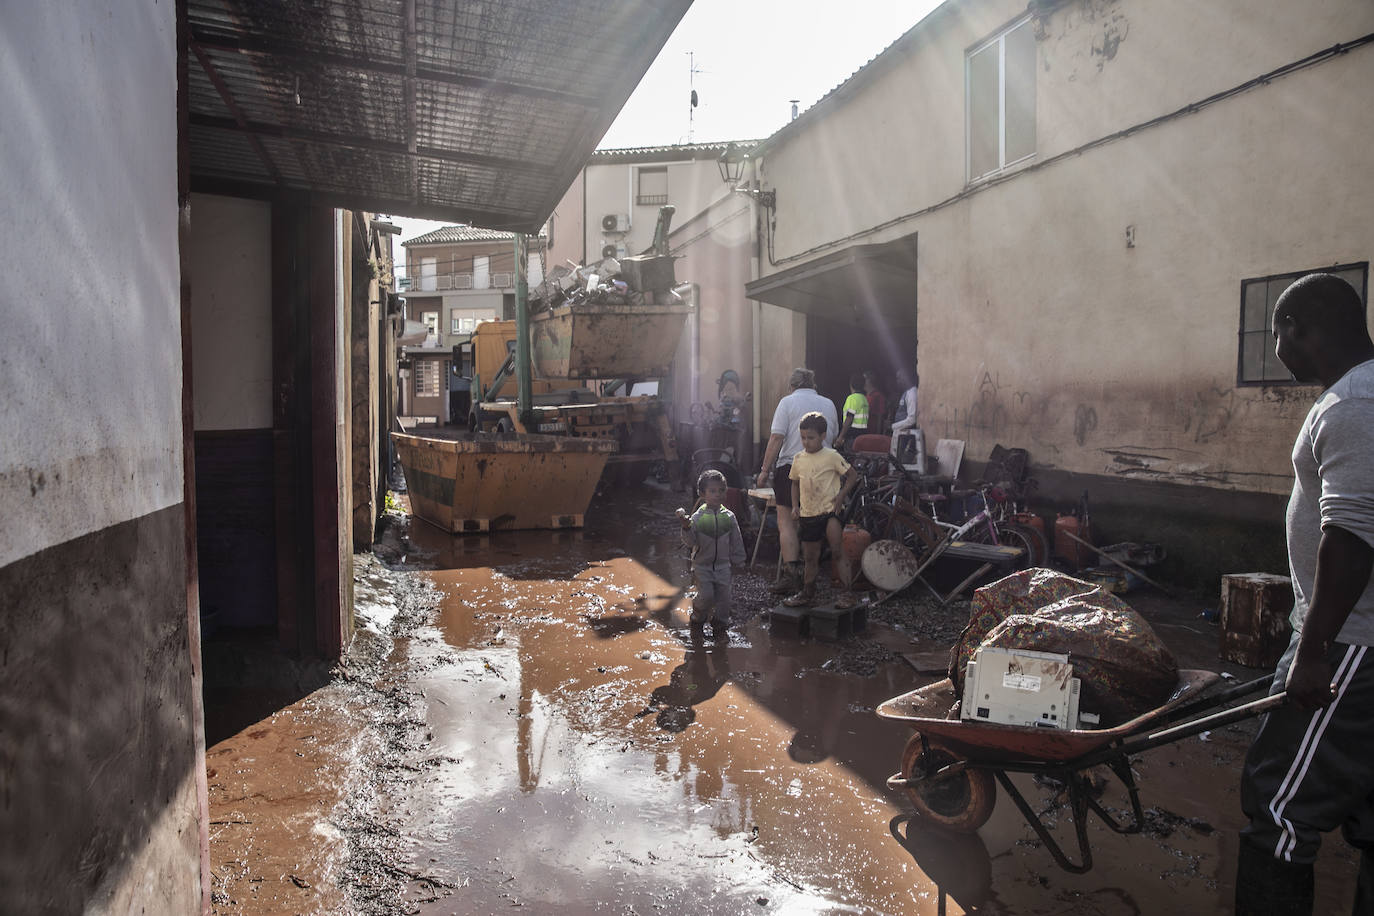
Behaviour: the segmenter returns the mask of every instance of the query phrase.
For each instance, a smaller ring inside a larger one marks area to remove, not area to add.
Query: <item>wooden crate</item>
[[[1293,592],[1289,577],[1263,573],[1223,575],[1219,618],[1220,632],[1220,658],[1255,668],[1273,668],[1288,645],[1291,631],[1288,619],[1293,607]]]

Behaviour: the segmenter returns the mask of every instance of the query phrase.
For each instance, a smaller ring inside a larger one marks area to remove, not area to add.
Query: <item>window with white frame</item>
[[[472,289],[490,289],[490,255],[473,256],[473,280]]]
[[[966,58],[966,91],[967,173],[970,181],[992,174],[1033,155],[1035,151],[1036,91],[1036,46],[1030,19],[1026,18],[972,49]]]
[[[437,289],[437,257],[421,257],[420,262],[420,278],[419,289],[423,291],[433,291]]]
[[[637,184],[636,205],[660,205],[668,203],[668,170],[666,166],[658,167],[640,167],[637,171]]]
[[[1347,281],[1360,295],[1361,301],[1367,304],[1367,285],[1368,261],[1318,269],[1293,272],[1243,280],[1241,286],[1241,308],[1237,381],[1241,385],[1292,385],[1297,383],[1275,354],[1272,332],[1272,315],[1279,296],[1298,278],[1316,272],[1331,273]]]
[[[438,337],[440,332],[439,327],[440,312],[436,311],[423,311],[421,321],[426,327],[428,336]]]

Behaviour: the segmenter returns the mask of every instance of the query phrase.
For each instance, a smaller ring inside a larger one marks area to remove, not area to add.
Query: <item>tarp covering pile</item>
[[[975,591],[969,621],[952,650],[949,675],[961,697],[965,671],[970,658],[982,647],[1021,649],[1068,654],[1076,676],[1080,679],[1080,711],[1099,714],[1101,727],[1111,727],[1166,703],[1178,682],[1178,669],[1175,659],[1145,620],[1116,596],[1097,586],[1045,568],[1028,568]]]

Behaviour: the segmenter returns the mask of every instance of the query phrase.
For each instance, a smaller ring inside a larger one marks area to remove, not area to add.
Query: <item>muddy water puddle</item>
[[[440,876],[477,908],[518,903],[540,910],[737,913],[768,908],[781,912],[828,912],[874,906],[897,912],[910,900],[909,857],[882,837],[895,810],[852,768],[883,763],[859,750],[879,747],[895,760],[904,738],[872,717],[871,706],[899,686],[900,671],[860,682],[821,669],[829,654],[823,646],[790,646],[775,652],[757,623],[734,634],[728,642],[690,637],[682,589],[626,556],[592,563],[568,578],[524,578],[480,567],[435,574],[446,599],[439,625],[456,660],[423,680],[434,753],[455,760],[440,773],[415,855],[449,867]]]
[[[453,539],[416,525],[412,547],[439,569],[430,575],[444,596],[433,638],[412,643],[430,736],[420,778],[390,804],[403,826],[410,870],[427,878],[411,887],[406,900],[421,913],[549,912],[680,913],[1075,913],[1228,912],[1238,811],[1234,788],[1247,735],[1237,730],[1151,752],[1135,764],[1148,816],[1144,834],[1118,837],[1094,818],[1088,831],[1096,866],[1078,877],[1060,870],[1005,796],[978,835],[951,835],[910,819],[907,801],[884,787],[910,731],[871,712],[883,700],[934,679],[889,662],[864,678],[831,670],[837,644],[771,636],[760,618],[737,626],[726,641],[694,638],[686,626],[689,575],[662,514],[626,512],[612,524],[582,532],[533,532]],[[1067,809],[1054,786],[1016,776],[1018,786],[1077,859]],[[1103,803],[1121,817],[1129,812],[1125,791],[1104,782]],[[875,629],[886,642],[907,642],[906,636]]]

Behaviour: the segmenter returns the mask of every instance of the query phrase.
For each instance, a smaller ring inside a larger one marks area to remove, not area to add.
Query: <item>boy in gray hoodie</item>
[[[731,565],[744,563],[746,556],[742,535],[735,515],[721,504],[727,492],[727,481],[719,470],[707,470],[700,475],[696,485],[704,503],[689,516],[684,508],[676,511],[681,521],[683,544],[690,547],[697,586],[690,621],[693,630],[701,630],[709,616],[712,624],[712,635],[716,638],[724,637],[731,622]]]

